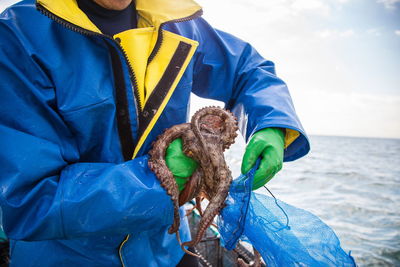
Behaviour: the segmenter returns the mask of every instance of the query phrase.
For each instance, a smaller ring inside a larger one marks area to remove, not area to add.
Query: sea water
[[[312,151],[305,157],[294,162],[284,163],[283,169],[267,185],[277,198],[291,205],[302,208],[318,216],[335,231],[341,241],[342,247],[346,252],[350,251],[359,266],[400,266],[400,139],[384,139],[310,136]],[[235,177],[239,176],[241,159],[245,146],[244,141],[239,138],[226,155],[228,163]],[[269,194],[264,188],[258,191]]]

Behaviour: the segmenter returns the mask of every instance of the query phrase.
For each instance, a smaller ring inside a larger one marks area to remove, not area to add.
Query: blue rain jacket
[[[147,165],[147,154],[152,142],[164,129],[188,120],[190,93],[222,101],[239,117],[241,131],[247,140],[257,130],[268,127],[281,127],[299,134],[285,149],[285,161],[295,160],[308,152],[309,144],[295,112],[286,85],[276,76],[273,63],[264,59],[248,44],[228,34],[213,28],[198,15],[187,21],[172,22],[165,25],[163,30],[198,42],[197,48],[176,85],[172,95],[155,94],[160,98],[167,97],[168,101],[155,121],[133,159],[126,158],[127,138],[132,140],[135,147],[140,138],[142,121],[146,122],[144,112],[138,105],[138,99],[132,84],[132,73],[125,57],[117,42],[100,35],[83,34],[50,14],[44,15],[38,11],[33,0],[28,0],[19,3],[3,12],[0,17],[0,197],[3,227],[11,242],[11,266],[127,266],[175,266],[183,255],[174,235],[168,235],[167,230],[173,221],[173,210],[171,201]],[[186,221],[182,218],[181,235],[183,242],[190,239]]]

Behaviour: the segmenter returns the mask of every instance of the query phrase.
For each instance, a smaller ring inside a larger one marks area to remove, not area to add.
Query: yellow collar
[[[138,27],[146,27],[153,26],[157,27],[162,23],[169,21],[182,19],[190,16],[201,10],[201,6],[192,0],[136,0],[136,7],[138,14]],[[37,4],[42,6],[57,16],[82,28],[96,32],[101,33],[100,31],[78,7],[76,0],[37,0]]]

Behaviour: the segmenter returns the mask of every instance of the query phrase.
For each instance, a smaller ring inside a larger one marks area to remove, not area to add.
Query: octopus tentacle
[[[226,197],[227,197],[228,193],[223,187],[220,191],[221,194],[218,194],[218,200],[214,201],[208,205],[200,222],[199,228],[197,233],[195,237],[192,241],[186,242],[181,245],[185,246],[192,247],[198,244],[201,240],[204,234],[207,229],[212,223],[214,218],[224,206],[224,202]]]
[[[239,258],[237,263],[239,267],[260,267],[261,265],[261,257],[260,253],[256,250],[254,246],[253,245],[254,256],[254,260],[253,262],[248,264],[243,260]]]
[[[166,150],[171,142],[176,139],[182,136],[182,133],[190,129],[190,124],[187,123],[183,124],[177,125],[168,129],[154,142],[153,147],[149,152],[150,157],[148,164],[149,168],[153,171],[160,181],[161,185],[167,192],[167,194],[171,196],[173,202],[174,208],[174,220],[172,226],[168,229],[169,233],[174,233],[178,231],[180,223],[179,208],[179,190],[175,180],[172,173],[167,166],[165,160],[165,156]]]
[[[225,200],[228,195],[228,190],[230,185],[232,181],[231,177],[231,173],[224,163],[221,167],[220,165],[216,174],[221,177],[228,177],[228,179],[223,179],[218,186],[216,191],[213,197],[211,198],[209,203],[204,212],[204,214],[200,221],[198,231],[195,238],[192,241],[183,243],[184,246],[194,246],[199,243],[207,228],[212,224],[215,217],[222,209],[225,205]]]

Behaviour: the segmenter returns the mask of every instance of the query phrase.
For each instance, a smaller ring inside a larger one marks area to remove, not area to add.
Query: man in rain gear
[[[295,160],[308,152],[309,144],[294,110],[286,85],[276,76],[273,63],[264,59],[248,44],[228,34],[213,28],[201,17],[201,7],[191,0],[118,0],[79,1],[73,0],[25,0],[7,9],[0,16],[0,148],[0,201],[3,217],[3,227],[10,241],[11,266],[176,266],[184,255],[174,235],[166,233],[173,219],[172,202],[147,165],[147,153],[153,140],[166,128],[187,121],[190,93],[222,101],[239,119],[240,130],[248,143],[242,166],[243,173],[250,169],[259,156],[263,159],[255,178],[254,189],[263,185],[280,169],[283,161]],[[182,154],[180,141],[176,140],[169,148],[167,159],[181,189],[197,164]],[[190,239],[187,223],[183,218],[180,231],[183,242]]]

